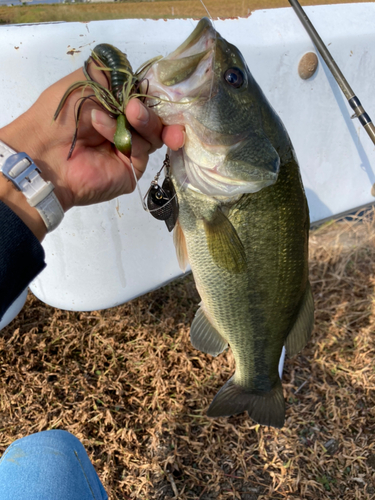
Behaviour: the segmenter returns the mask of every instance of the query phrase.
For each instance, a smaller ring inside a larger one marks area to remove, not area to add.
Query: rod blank
[[[372,141],[375,145],[375,127],[371,120],[371,119],[364,109],[356,95],[333,58],[331,54],[298,1],[299,0],[288,0],[313,42],[335,79],[348,101],[353,110]]]

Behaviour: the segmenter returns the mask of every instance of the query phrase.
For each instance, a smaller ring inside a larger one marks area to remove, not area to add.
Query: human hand
[[[31,108],[13,122],[0,130],[0,139],[17,151],[26,152],[40,168],[42,177],[47,181],[51,181],[55,187],[55,193],[65,212],[73,206],[84,205],[106,201],[120,195],[132,192],[136,186],[129,159],[116,150],[112,144],[116,126],[116,122],[93,101],[87,100],[83,107],[79,124],[77,141],[72,157],[67,160],[75,127],[75,106],[83,91],[76,91],[69,97],[56,122],[51,121],[62,96],[71,84],[85,79],[82,70],[77,70],[46,89]],[[184,132],[181,126],[163,127],[158,117],[137,99],[132,99],[127,106],[126,114],[129,122],[134,127],[131,159],[138,179],[142,175],[147,165],[149,154],[165,144],[175,150],[183,146]],[[105,79],[101,71],[96,70],[94,78],[103,84]],[[33,214],[34,221],[38,221],[38,215]],[[85,95],[93,93],[86,89]],[[41,230],[39,226],[38,235],[39,239]]]

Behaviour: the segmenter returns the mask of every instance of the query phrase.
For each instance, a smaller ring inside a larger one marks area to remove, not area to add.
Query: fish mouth
[[[216,31],[213,26],[211,22],[208,18],[202,18],[199,22],[196,27],[187,39],[174,51],[167,57],[170,60],[179,58],[182,56],[184,57],[199,53],[203,48],[207,48],[209,43],[216,40]]]
[[[188,38],[176,49],[170,54],[153,65],[146,76],[146,78],[149,83],[148,94],[157,97],[176,103],[198,97],[207,98],[212,90],[214,53],[216,44],[217,33],[209,19],[203,18],[199,22],[194,30]]]

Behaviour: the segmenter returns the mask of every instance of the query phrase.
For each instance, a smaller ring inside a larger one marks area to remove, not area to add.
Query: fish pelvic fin
[[[220,334],[211,323],[207,317],[202,307],[200,307],[197,312],[191,326],[190,335],[191,342],[194,347],[202,352],[207,353],[213,356],[216,356],[225,350],[228,346],[227,342]]]
[[[216,395],[209,408],[207,414],[210,417],[221,417],[230,416],[247,411],[250,417],[256,422],[263,425],[279,428],[283,427],[285,419],[285,404],[280,378],[269,393],[259,393],[252,392],[241,386],[236,383],[233,376],[221,389]]]
[[[185,272],[186,268],[189,263],[186,240],[180,224],[177,219],[174,229],[173,236],[173,241],[175,246],[177,259],[180,267],[183,272]]]
[[[220,209],[218,209],[213,219],[209,221],[204,219],[204,227],[206,235],[209,252],[217,266],[226,270],[233,274],[237,274],[245,271],[247,267],[246,255],[244,247],[233,225]]]
[[[285,346],[287,354],[290,357],[298,353],[307,343],[309,341],[314,324],[314,301],[311,286],[308,281],[305,293],[303,297],[297,318],[285,341]]]

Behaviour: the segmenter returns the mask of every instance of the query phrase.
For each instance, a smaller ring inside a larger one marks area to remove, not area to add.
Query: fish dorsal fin
[[[186,268],[189,263],[188,255],[187,251],[186,240],[180,224],[178,220],[177,221],[174,228],[173,236],[173,240],[179,265],[182,271],[185,272]]]
[[[297,318],[285,342],[285,346],[288,356],[292,356],[296,354],[305,346],[309,339],[314,325],[314,302],[310,283],[308,281],[305,293],[303,297]]]
[[[211,323],[207,317],[202,307],[200,307],[197,312],[191,326],[190,335],[191,342],[194,347],[202,352],[216,356],[225,350],[228,346],[227,342],[220,334]]]
[[[245,271],[247,266],[246,261],[246,255],[244,247],[235,229],[229,220],[219,208],[211,221],[204,220],[204,227],[209,251],[214,261],[217,266],[226,270],[233,274],[237,274]]]

